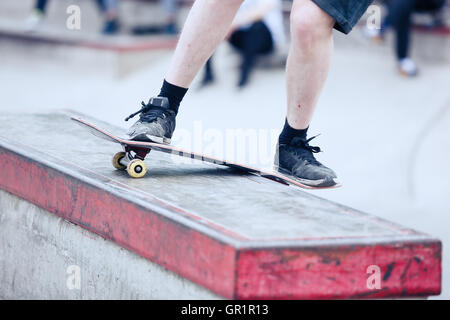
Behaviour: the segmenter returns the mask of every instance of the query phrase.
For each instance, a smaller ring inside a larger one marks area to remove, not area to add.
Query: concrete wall
[[[207,290],[161,267],[106,240],[6,192],[0,190],[0,298],[5,299],[213,299],[220,298]],[[80,271],[80,288],[77,290],[75,279],[78,266]]]

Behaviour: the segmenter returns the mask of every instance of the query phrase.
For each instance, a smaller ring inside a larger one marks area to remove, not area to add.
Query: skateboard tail
[[[71,120],[83,127],[89,130],[90,133],[102,139],[112,142],[116,143],[120,143],[119,140],[113,138],[112,135],[101,129],[94,127],[90,124],[82,119],[77,117],[71,117]]]

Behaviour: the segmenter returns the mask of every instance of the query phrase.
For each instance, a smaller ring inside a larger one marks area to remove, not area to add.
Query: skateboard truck
[[[125,151],[122,151],[115,154],[112,160],[113,165],[116,169],[121,170],[126,170],[129,175],[134,178],[139,178],[143,177],[146,173],[147,169],[144,160],[146,156],[152,149],[147,149],[135,147],[125,146]]]

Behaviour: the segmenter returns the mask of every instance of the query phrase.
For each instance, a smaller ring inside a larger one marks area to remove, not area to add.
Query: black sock
[[[291,127],[288,123],[287,119],[286,118],[284,127],[279,137],[279,144],[289,144],[294,137],[299,137],[303,139],[306,139],[307,133],[309,127],[308,127],[304,129],[295,129]]]
[[[168,98],[170,106],[170,109],[174,110],[177,114],[178,113],[178,109],[180,104],[188,89],[171,84],[165,80],[164,81],[161,90],[158,96],[160,96]]]

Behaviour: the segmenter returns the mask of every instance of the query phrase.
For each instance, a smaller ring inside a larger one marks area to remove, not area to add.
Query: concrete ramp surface
[[[439,294],[441,289],[441,242],[432,237],[320,198],[310,192],[224,167],[193,160],[186,164],[173,155],[151,152],[146,159],[148,173],[143,179],[132,179],[124,172],[115,170],[111,164],[111,157],[121,149],[120,145],[101,140],[71,121],[68,112],[36,115],[1,115],[0,120],[0,188],[101,237],[144,258],[150,269],[156,266],[165,268],[173,281],[167,284],[173,288],[170,298],[220,297],[242,299],[268,298],[273,299],[413,297]],[[20,270],[16,265],[14,242],[12,238],[9,245],[2,244],[2,267]],[[14,237],[12,217],[15,211],[2,209],[0,229]],[[0,273],[2,283],[12,282],[13,273],[5,270]],[[44,254],[28,262],[35,269],[40,267]],[[121,130],[97,120],[83,116],[114,132]],[[99,257],[107,263],[114,261],[114,251],[103,251],[109,257]],[[49,290],[55,288],[36,279],[27,279]],[[124,277],[125,268],[114,270],[116,278]],[[89,264],[80,251],[78,264]],[[144,279],[146,268],[135,268]],[[39,248],[40,243],[28,243],[31,248]],[[2,292],[0,287],[0,296],[10,296],[12,292]],[[135,292],[148,289],[134,286]],[[123,297],[113,292],[110,297]],[[80,294],[81,298],[96,297]],[[120,290],[111,285],[110,291]],[[87,231],[79,229],[80,236]],[[52,296],[43,292],[41,296]]]

